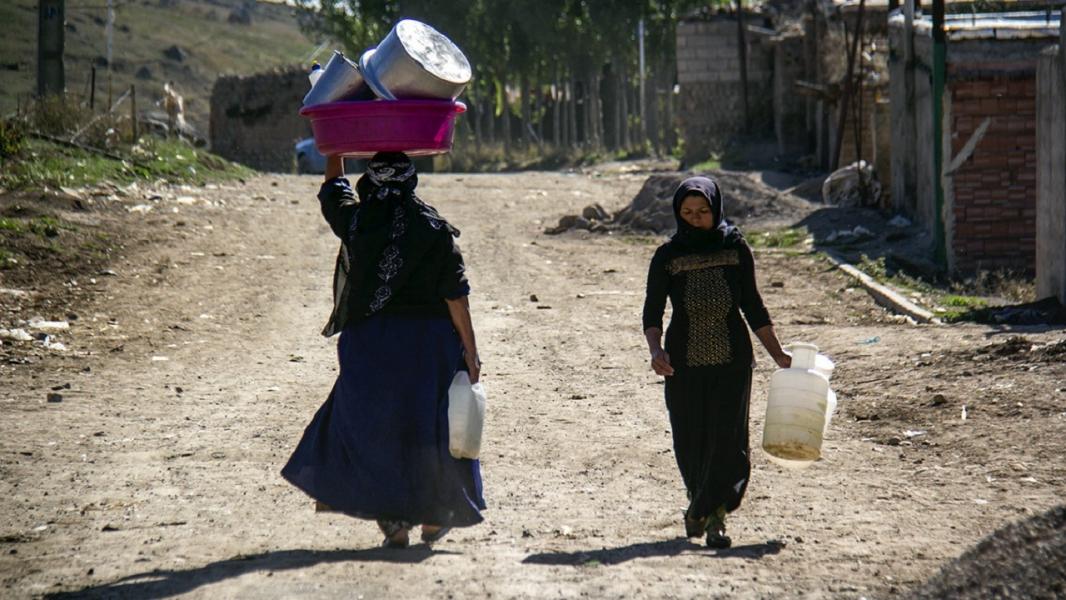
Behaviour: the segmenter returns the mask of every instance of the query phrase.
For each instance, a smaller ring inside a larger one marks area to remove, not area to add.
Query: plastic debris
[[[62,331],[69,330],[70,326],[68,321],[47,321],[37,317],[30,319],[27,325],[32,329],[35,329],[41,331]]]
[[[23,329],[0,329],[0,339],[23,342],[31,341],[35,338]]]
[[[895,215],[888,223],[888,225],[893,227],[900,228],[907,228],[912,227],[913,223],[908,219],[902,215]]]
[[[826,204],[844,207],[854,207],[876,205],[881,197],[881,185],[873,168],[867,161],[859,161],[837,170],[827,177],[822,186],[822,194],[823,200]]]

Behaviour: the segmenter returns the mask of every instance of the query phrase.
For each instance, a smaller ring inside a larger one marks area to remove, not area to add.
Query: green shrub
[[[7,159],[19,157],[26,146],[26,127],[23,121],[15,119],[2,119],[0,122],[0,159]]]
[[[58,136],[70,135],[76,132],[92,119],[92,111],[82,106],[75,98],[60,94],[38,99],[31,107],[29,120],[32,128],[41,133]]]

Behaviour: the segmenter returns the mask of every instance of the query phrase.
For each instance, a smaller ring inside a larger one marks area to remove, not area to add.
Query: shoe
[[[439,541],[451,531],[451,527],[438,527],[433,533],[427,533],[424,524],[421,535],[421,540],[425,543],[430,544]]]
[[[410,526],[401,521],[393,521],[379,520],[377,523],[380,529],[385,535],[382,545],[383,548],[403,549],[408,547],[410,543],[409,538],[409,532]]]
[[[708,523],[708,518],[691,519],[687,515],[683,516],[686,534],[687,538],[694,538],[702,536],[706,530]]]
[[[721,549],[725,549],[731,547],[732,542],[731,538],[725,534],[724,526],[720,529],[708,529],[706,536],[706,546],[710,548]]]
[[[712,517],[708,518],[708,523],[706,527],[706,545],[710,548],[723,549],[731,547],[732,540],[726,533],[725,519],[726,511],[724,506],[720,506]]]

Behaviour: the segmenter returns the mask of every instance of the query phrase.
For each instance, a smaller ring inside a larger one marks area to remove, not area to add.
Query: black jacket
[[[397,290],[380,314],[444,317],[449,315],[445,299],[456,299],[469,294],[470,290],[460,249],[449,231],[443,227],[434,241],[432,250],[425,254],[402,288]],[[343,178],[335,178],[323,183],[318,195],[323,215],[333,231],[342,240],[336,263],[333,286],[334,306],[330,319],[322,333],[326,336],[334,335],[365,316],[354,313],[350,304],[352,287],[361,283],[349,280],[348,234],[359,203],[348,181]]]
[[[643,330],[653,327],[662,328],[666,302],[669,297],[673,310],[671,322],[665,337],[665,350],[669,353],[673,367],[707,368],[726,368],[749,367],[753,364],[752,344],[741,317],[741,310],[751,329],[756,330],[772,323],[756,285],[753,253],[745,241],[735,246],[704,253],[686,251],[684,246],[672,241],[661,246],[653,256],[649,271],[643,317]]]

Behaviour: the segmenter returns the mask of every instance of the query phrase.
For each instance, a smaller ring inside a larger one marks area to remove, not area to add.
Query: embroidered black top
[[[470,290],[460,249],[448,229],[443,227],[433,233],[433,240],[424,253],[418,254],[416,263],[405,278],[402,286],[392,291],[390,299],[379,312],[383,314],[445,317],[449,315],[445,301],[468,295]],[[330,320],[323,332],[327,336],[335,334],[364,317],[353,304],[356,286],[378,285],[379,281],[349,281],[349,233],[358,210],[359,203],[348,181],[341,177],[324,182],[318,195],[323,215],[333,231],[342,241],[334,276],[334,307]]]
[[[643,313],[643,328],[662,327],[666,301],[669,296],[673,312],[664,347],[674,367],[705,368],[727,368],[750,367],[753,363],[752,343],[741,318],[741,310],[753,331],[772,323],[757,288],[752,250],[745,242],[707,252],[693,252],[674,240],[659,247],[652,259],[648,276],[646,298]]]

